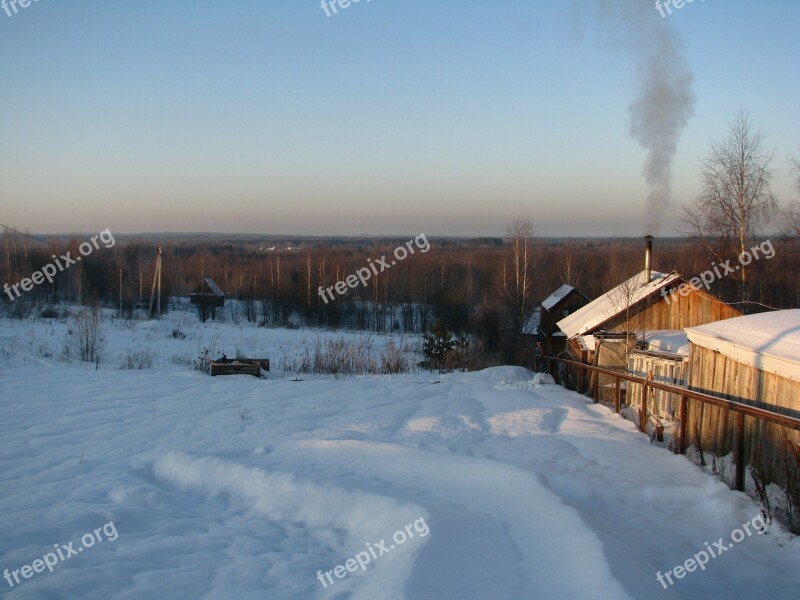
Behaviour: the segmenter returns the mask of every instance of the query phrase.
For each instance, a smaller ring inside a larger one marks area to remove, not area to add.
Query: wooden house
[[[557,325],[567,337],[567,350],[572,357],[583,362],[597,364],[598,339],[594,334],[612,333],[635,335],[635,340],[646,341],[648,332],[661,331],[677,331],[738,316],[742,313],[702,288],[692,284],[689,279],[675,271],[668,274],[653,271],[651,267],[652,239],[648,235],[645,256],[645,269],[581,308],[558,321]],[[624,367],[627,360],[623,359],[619,366]]]
[[[739,316],[741,312],[702,288],[692,284],[689,279],[675,271],[667,274],[651,270],[652,241],[648,235],[645,257],[645,269],[556,323],[567,338],[566,353],[573,360],[620,370],[628,370],[631,353],[636,348],[642,351],[657,351],[646,360],[640,361],[638,369],[644,377],[668,371],[667,381],[675,383],[674,370],[665,364],[655,364],[668,359],[663,348],[650,348],[650,340],[660,334],[676,332],[682,336],[684,329]],[[599,394],[609,384],[602,376],[592,382]],[[588,382],[573,382],[578,389]]]
[[[589,298],[573,286],[564,284],[544,300],[540,306],[538,327],[542,340],[543,352],[545,356],[554,356],[565,350],[566,336],[558,326],[557,322],[561,319],[565,318],[590,302]]]
[[[191,304],[198,305],[202,305],[210,307],[224,307],[225,295],[213,279],[209,277],[204,277],[196,288],[190,295]]]

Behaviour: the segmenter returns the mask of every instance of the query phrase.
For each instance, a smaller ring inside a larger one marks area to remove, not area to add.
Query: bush
[[[214,357],[219,354],[217,350],[219,339],[219,335],[215,335],[210,339],[208,347],[203,347],[196,359],[192,360],[192,369],[198,371],[210,374],[211,370],[211,364],[215,359]]]
[[[23,296],[11,302],[6,311],[9,318],[14,318],[20,320],[24,320],[30,317],[34,312],[34,307],[28,296]]]
[[[343,338],[336,340],[328,340],[324,346],[318,341],[312,361],[312,372],[320,374],[333,374],[337,379],[358,374],[373,374],[378,372],[376,364],[372,357],[371,350],[372,343],[370,338],[363,338],[356,341],[347,341]]]
[[[83,362],[90,362],[99,363],[101,349],[104,341],[103,334],[101,312],[99,308],[83,309],[72,319],[68,329],[69,340],[68,345],[71,351]]]
[[[354,375],[377,374],[395,374],[410,372],[410,365],[402,350],[391,338],[381,354],[379,367],[372,354],[372,341],[369,337],[355,340],[346,340],[342,338],[337,340],[329,340],[324,343],[318,339],[312,354],[307,348],[303,354],[292,359],[284,353],[281,359],[280,369],[285,373],[306,373],[334,375],[337,379]]]
[[[65,319],[68,315],[68,311],[64,309],[51,304],[49,304],[42,308],[37,316],[41,319]]]
[[[452,351],[448,353],[443,366],[444,371],[476,371],[500,364],[496,357],[486,352],[482,342],[474,337],[464,336],[463,335],[458,338]]]
[[[410,367],[409,362],[405,354],[395,342],[394,339],[390,339],[381,353],[381,364],[380,371],[384,374],[398,374],[410,372]]]
[[[199,355],[192,363],[193,370],[203,372],[210,375],[211,367],[211,363],[213,359],[211,351],[207,348],[204,348]]]
[[[188,352],[183,352],[174,354],[170,359],[170,361],[172,364],[184,366],[193,366],[193,360],[191,356]]]
[[[147,369],[152,368],[155,362],[155,355],[151,350],[144,348],[140,348],[135,350],[131,349],[127,350],[120,369],[124,370],[143,369]]]

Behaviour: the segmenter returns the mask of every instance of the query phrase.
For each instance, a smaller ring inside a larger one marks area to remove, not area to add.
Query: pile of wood
[[[269,359],[256,359],[238,358],[211,362],[210,376],[243,374],[252,375],[257,377],[261,377],[261,370],[270,371]]]

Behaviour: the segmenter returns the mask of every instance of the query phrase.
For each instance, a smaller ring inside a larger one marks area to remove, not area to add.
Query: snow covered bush
[[[211,351],[207,348],[203,348],[203,349],[198,356],[192,363],[193,370],[199,371],[208,374],[211,372],[211,363],[213,359]]]
[[[99,308],[88,309],[84,308],[77,313],[70,321],[68,328],[68,340],[67,344],[70,355],[75,355],[83,362],[90,362],[99,363],[100,353],[104,339],[101,312]]]
[[[386,374],[398,374],[410,372],[410,365],[407,357],[400,346],[395,343],[394,339],[389,339],[384,349],[381,353],[381,363],[380,372]]]
[[[312,353],[307,349],[300,355],[291,358],[284,352],[280,362],[280,370],[286,374],[308,373],[333,375],[338,379],[354,375],[407,373],[412,369],[402,349],[391,338],[380,356],[380,365],[373,355],[372,341],[369,337],[350,340],[343,338],[328,340],[324,343],[318,339]]]
[[[120,369],[124,370],[143,369],[151,369],[156,361],[154,352],[152,350],[145,348],[140,348],[134,349],[128,348],[122,362]]]

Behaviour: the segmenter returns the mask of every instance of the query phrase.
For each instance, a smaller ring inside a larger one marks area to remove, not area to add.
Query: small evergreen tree
[[[455,341],[443,321],[437,320],[431,327],[430,331],[424,335],[423,348],[423,352],[427,362],[431,368],[442,369],[448,356],[452,351],[455,345]]]

